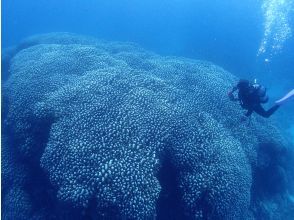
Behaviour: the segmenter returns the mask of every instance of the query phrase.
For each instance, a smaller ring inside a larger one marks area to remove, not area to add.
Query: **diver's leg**
[[[281,106],[277,105],[272,106],[269,110],[268,108],[267,113],[268,117],[269,117]]]
[[[279,105],[275,105],[268,110],[267,111],[263,109],[263,107],[259,104],[260,105],[256,105],[254,108],[254,110],[255,112],[263,117],[268,118],[279,108]]]

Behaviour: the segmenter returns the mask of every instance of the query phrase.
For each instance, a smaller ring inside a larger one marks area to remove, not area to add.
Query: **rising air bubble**
[[[289,22],[289,15],[292,10],[293,12],[293,0],[264,0],[263,3],[262,8],[264,16],[264,31],[263,38],[260,45],[257,55],[258,56],[265,54],[270,56],[274,55],[278,53],[282,50],[284,42],[292,36],[291,28]]]

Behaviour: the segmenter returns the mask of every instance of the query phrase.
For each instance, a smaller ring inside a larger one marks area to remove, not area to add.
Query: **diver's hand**
[[[235,98],[231,90],[229,93],[228,91],[228,96],[231,101],[235,101]]]

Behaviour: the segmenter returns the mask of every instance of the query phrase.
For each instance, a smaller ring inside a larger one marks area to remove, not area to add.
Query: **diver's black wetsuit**
[[[252,86],[248,80],[240,80],[238,84],[234,87],[232,91],[230,91],[228,95],[232,101],[239,101],[242,108],[247,110],[247,112],[244,116],[249,116],[254,112],[266,118],[270,117],[279,107],[279,105],[275,105],[268,110],[266,111],[261,105],[261,98],[266,98],[264,102],[267,102],[268,98],[266,97],[265,96],[265,92],[260,98],[260,94],[258,94],[258,89],[256,89],[253,85]],[[238,90],[238,98],[233,97],[233,92],[235,91]]]
[[[279,107],[279,105],[275,105],[266,111],[261,105],[262,104],[258,104],[253,106],[249,109],[248,110],[246,114],[244,115],[249,116],[253,113],[253,111],[262,116],[266,118],[269,118]]]

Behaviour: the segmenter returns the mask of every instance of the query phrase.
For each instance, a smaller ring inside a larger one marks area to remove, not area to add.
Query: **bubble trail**
[[[263,3],[262,8],[264,16],[264,32],[262,40],[259,48],[257,54],[257,56],[264,54],[271,56],[275,55],[281,51],[286,40],[292,36],[292,31],[289,22],[289,15],[292,10],[293,12],[293,0],[265,0]]]

